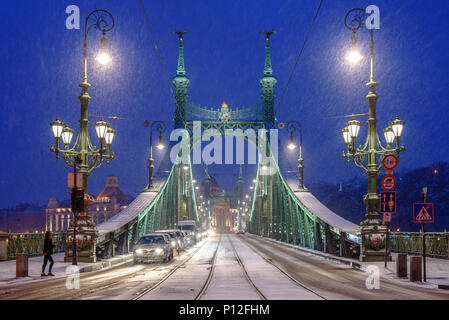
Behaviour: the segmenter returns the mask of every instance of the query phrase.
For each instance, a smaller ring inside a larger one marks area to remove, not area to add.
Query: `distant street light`
[[[161,150],[165,148],[165,147],[162,141],[162,135],[165,131],[166,130],[166,126],[164,122],[162,121],[156,120],[151,123],[150,130],[150,155],[148,161],[149,177],[148,190],[150,190],[154,187],[153,184],[154,159],[153,158],[153,131],[156,130],[159,134],[158,144],[156,146],[157,149]],[[149,121],[144,121],[144,124],[149,125]]]
[[[298,169],[298,189],[303,190],[304,188],[304,180],[303,176],[304,170],[304,160],[302,157],[302,143],[303,141],[302,128],[301,124],[297,121],[293,120],[287,123],[287,130],[289,131],[290,135],[290,141],[288,147],[290,150],[294,150],[296,148],[296,144],[294,142],[293,136],[294,132],[299,131],[300,144],[299,145]]]
[[[72,147],[69,146],[76,131],[70,128],[57,117],[56,120],[50,123],[55,141],[55,146],[51,146],[50,151],[55,153],[57,160],[61,154],[67,166],[71,167],[76,171],[79,163],[79,173],[82,173],[84,194],[88,196],[88,179],[92,171],[100,167],[106,158],[109,167],[110,159],[114,159],[114,153],[111,153],[111,145],[115,135],[115,130],[109,127],[111,126],[101,118],[94,125],[100,145],[98,149],[92,145],[89,135],[89,123],[88,104],[91,98],[88,92],[88,88],[92,85],[87,82],[87,36],[89,31],[93,28],[102,32],[101,45],[101,49],[97,59],[102,64],[108,63],[111,60],[107,53],[106,48],[107,40],[105,36],[108,31],[112,30],[115,24],[113,16],[107,10],[94,10],[85,18],[85,25],[83,47],[83,70],[82,81],[79,85],[81,89],[81,93],[79,97],[81,108],[81,118],[79,121],[79,133]],[[79,212],[73,212],[74,216],[73,223],[74,235],[73,233],[72,264],[77,265],[76,232]],[[86,223],[86,227],[84,227],[82,233],[89,234],[95,234],[95,226],[88,214],[88,205],[84,208]],[[95,259],[94,248],[90,247],[90,254],[87,263]],[[64,145],[64,149],[60,149],[59,145],[61,138]],[[102,144],[106,142],[106,149]],[[77,189],[75,185],[73,192]]]
[[[378,135],[377,130],[376,106],[378,98],[376,91],[378,84],[374,78],[374,45],[373,28],[370,31],[371,38],[370,47],[370,81],[366,84],[370,91],[366,97],[369,105],[368,131],[366,141],[364,145],[358,148],[356,147],[356,143],[362,123],[353,116],[351,120],[347,122],[345,128],[341,131],[343,136],[347,152],[343,151],[343,157],[347,158],[348,165],[351,158],[355,165],[363,169],[366,173],[368,180],[368,192],[363,199],[366,206],[366,213],[365,220],[360,223],[361,227],[362,244],[361,257],[361,261],[382,261],[384,258],[384,252],[380,251],[385,248],[385,237],[387,228],[380,218],[379,209],[379,197],[377,187],[377,178],[379,174],[379,170],[382,164],[378,163],[386,155],[394,153],[398,154],[406,149],[399,146],[399,142],[405,122],[397,118],[383,131],[387,146],[383,147]],[[356,62],[360,61],[362,57],[357,50],[357,40],[356,32],[365,25],[366,15],[365,10],[356,8],[351,10],[346,14],[345,21],[345,26],[352,31],[351,43],[352,47],[352,53],[348,56],[348,60],[352,62]],[[393,143],[396,139],[396,147],[393,149]]]

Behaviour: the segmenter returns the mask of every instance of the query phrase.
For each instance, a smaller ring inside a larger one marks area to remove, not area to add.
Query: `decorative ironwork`
[[[355,8],[349,11],[348,11],[345,17],[345,26],[350,30],[354,32],[361,28],[363,25],[364,18],[366,15],[365,10],[360,8]]]
[[[392,232],[390,235],[390,247],[392,252],[412,254],[413,255],[422,255],[423,248],[422,237],[422,233],[418,232]],[[431,257],[449,259],[449,232],[426,232],[426,255]]]
[[[238,108],[239,107],[234,108],[228,107],[227,110],[228,115],[227,122],[236,121],[263,121],[263,113],[262,104],[259,103],[251,106]],[[217,108],[211,107],[202,107],[193,103],[189,103],[187,109],[187,121],[222,121],[223,110]]]
[[[22,253],[26,254],[29,256],[36,256],[43,255],[43,250],[45,235],[44,233],[13,233],[9,235],[7,242],[7,253],[8,259],[15,259],[17,253]],[[53,240],[55,245],[54,252],[64,252],[65,248],[66,238],[66,232],[61,232],[59,233],[53,233]]]
[[[108,11],[101,9],[97,10],[95,10],[90,13],[87,17],[85,21],[85,40],[87,37],[88,33],[92,27],[98,30],[103,32],[103,34],[113,29],[115,25],[115,21],[113,17]]]

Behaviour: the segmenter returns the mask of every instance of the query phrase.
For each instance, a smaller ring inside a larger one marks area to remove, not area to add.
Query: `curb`
[[[79,273],[85,273],[97,271],[110,268],[124,264],[133,260],[133,255],[131,252],[130,254],[122,255],[108,259],[108,261],[99,261],[91,265],[79,267]],[[30,277],[26,277],[24,278],[13,278],[2,283],[2,281],[0,278],[0,288],[1,288],[17,284],[30,283],[34,283],[49,280],[40,278],[34,279]],[[60,277],[55,277],[55,279],[61,278],[67,275],[65,275]],[[66,264],[69,265],[69,263]]]
[[[365,266],[364,266],[358,262],[350,260],[346,258],[342,258],[334,256],[324,253],[310,249],[305,248],[295,245],[287,243],[277,240],[248,233],[246,235],[253,238],[257,238],[261,239],[281,245],[306,253],[318,256],[334,263],[347,265],[353,269],[365,272],[367,271]]]
[[[79,268],[79,273],[84,273],[102,270],[103,269],[111,268],[128,262],[133,260],[133,254],[126,254],[126,255],[115,257],[110,259],[110,261],[100,261],[92,265],[90,265]]]

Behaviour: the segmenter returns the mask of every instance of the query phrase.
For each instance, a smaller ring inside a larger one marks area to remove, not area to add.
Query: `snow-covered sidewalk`
[[[408,278],[398,278],[396,275],[396,264],[398,253],[392,253],[392,261],[387,262],[387,269],[384,262],[361,262],[362,266],[374,265],[378,267],[380,271],[381,277],[387,277],[396,281],[400,281],[402,283],[408,283],[422,287],[435,288],[437,289],[439,285],[449,286],[449,260],[445,259],[432,258],[426,257],[426,278],[427,282],[410,282],[410,259],[410,255],[407,256],[407,264]]]
[[[53,255],[54,265],[52,271],[55,277],[40,277],[43,260],[43,256],[34,257],[28,258],[28,277],[24,277],[16,278],[16,260],[0,261],[0,287],[8,286],[8,285],[20,283],[40,281],[50,278],[59,278],[66,277],[66,268],[72,264],[64,262],[64,253],[57,253]],[[92,263],[86,263],[78,262],[79,273],[96,271],[118,265],[132,260],[132,254],[126,254],[109,259],[105,259]],[[48,263],[45,271],[48,273],[49,263]]]
[[[386,269],[383,262],[361,262],[357,260],[342,257],[317,251],[286,243],[276,240],[251,234],[246,234],[248,236],[265,240],[283,245],[299,251],[304,254],[313,255],[319,258],[325,259],[332,262],[340,264],[345,264],[351,267],[365,272],[368,265],[376,265],[379,269],[381,278],[387,279],[391,281],[422,287],[438,289],[439,285],[449,286],[449,260],[445,259],[432,258],[426,257],[427,282],[410,282],[409,278],[410,272],[410,254],[407,258],[408,260],[407,264],[408,278],[398,278],[396,275],[396,269],[397,253],[392,253],[392,257],[393,261],[389,261]]]

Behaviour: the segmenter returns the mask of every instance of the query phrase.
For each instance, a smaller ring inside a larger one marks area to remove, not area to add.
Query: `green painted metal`
[[[343,237],[326,223],[322,221],[301,202],[284,179],[275,160],[271,157],[270,162],[275,166],[273,174],[267,175],[262,175],[262,166],[259,160],[257,167],[256,180],[249,219],[247,226],[251,233],[280,240],[307,248],[331,252],[344,252],[336,247],[344,247]],[[209,108],[187,103],[187,90],[189,83],[186,73],[184,61],[183,33],[179,33],[178,65],[176,75],[173,81],[176,91],[175,128],[185,128],[190,134],[190,152],[194,145],[200,142],[200,137],[194,138],[193,132],[195,121],[200,121],[201,130],[215,129],[224,136],[227,129],[235,130],[240,128],[243,133],[248,129],[258,130],[263,129],[268,130],[274,126],[274,87],[277,81],[274,77],[271,62],[271,49],[269,36],[273,32],[268,32],[266,38],[264,71],[260,83],[262,90],[261,103],[249,107],[231,108],[224,102],[220,108]],[[186,164],[175,163],[172,168],[167,179],[152,202],[139,214],[135,222],[129,224],[128,239],[135,241],[139,236],[161,228],[174,228],[179,219],[192,219],[203,225],[204,215],[198,215],[190,158]],[[240,169],[239,178],[239,194],[243,199],[243,177]],[[205,167],[205,182],[206,186],[211,182]],[[267,152],[270,152],[270,145],[267,141]],[[245,139],[250,140],[247,136],[242,135]],[[209,195],[205,194],[206,200]]]
[[[26,254],[29,256],[36,256],[43,255],[43,250],[45,234],[43,233],[13,233],[8,235],[7,250],[7,255],[8,259],[15,259],[17,253],[22,253]],[[55,245],[54,252],[64,252],[66,243],[66,232],[54,232],[53,235],[53,240]]]
[[[184,52],[183,35],[186,32],[176,32],[179,36],[178,57],[178,62],[177,66],[176,75],[172,81],[174,85],[175,89],[175,99],[176,103],[174,120],[175,128],[179,128],[183,127],[186,120],[187,101],[188,99],[187,90],[189,86],[190,81],[186,74],[186,71],[184,59]]]
[[[418,232],[392,232],[390,235],[390,249],[392,252],[405,253],[413,255],[421,255],[423,250],[422,241],[422,233]],[[428,232],[426,235],[426,255],[431,257],[449,259],[449,232]]]
[[[194,191],[193,179],[191,165],[188,165],[189,169],[185,171],[183,163],[180,163],[173,166],[170,172],[169,176],[158,194],[148,207],[139,214],[136,222],[138,230],[134,238],[138,238],[144,234],[153,232],[159,229],[175,228],[178,220],[195,220],[199,222],[200,218],[197,209]]]

